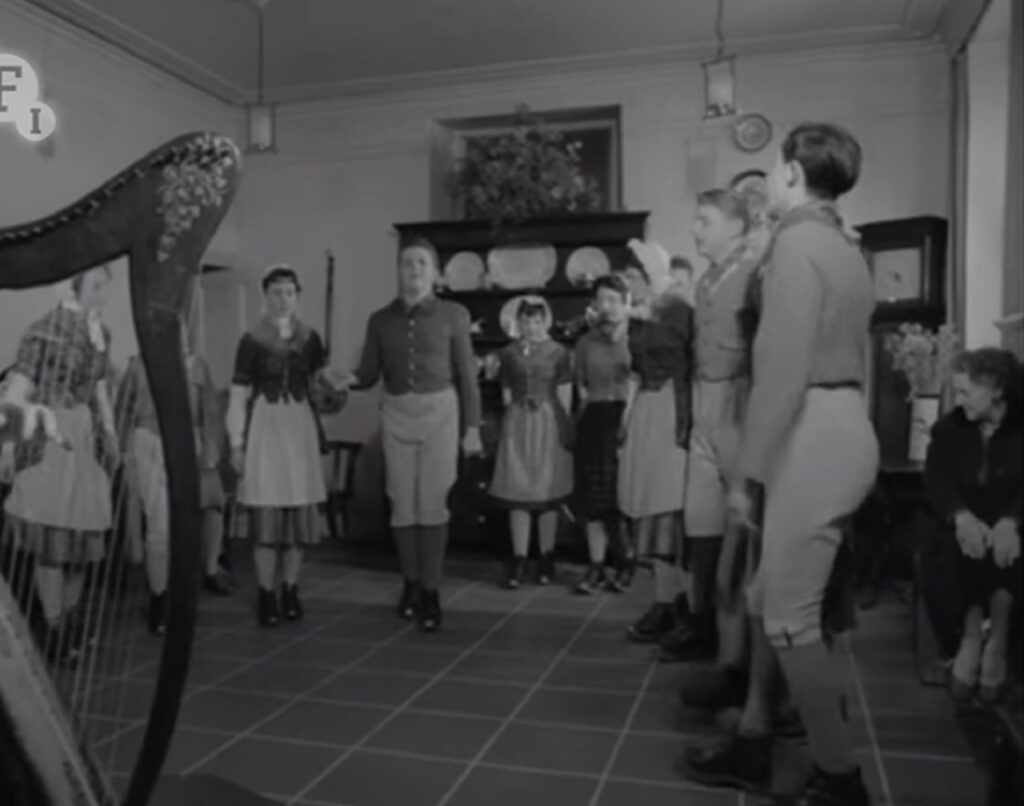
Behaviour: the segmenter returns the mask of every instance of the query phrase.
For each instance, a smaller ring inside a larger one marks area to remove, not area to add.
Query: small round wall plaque
[[[733,131],[735,144],[740,150],[750,153],[760,151],[771,141],[772,133],[772,126],[768,119],[761,114],[751,113],[743,116],[735,123]]]

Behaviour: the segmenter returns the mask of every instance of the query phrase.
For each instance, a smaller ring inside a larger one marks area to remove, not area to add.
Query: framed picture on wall
[[[545,127],[559,132],[577,144],[581,171],[585,177],[594,181],[599,197],[598,212],[612,212],[622,209],[620,115],[618,106],[531,112],[541,118]],[[462,212],[455,209],[444,187],[446,178],[453,167],[475,149],[482,149],[491,141],[515,129],[517,116],[507,115],[445,121],[434,124],[432,136],[431,185],[432,213],[437,219],[459,218]]]

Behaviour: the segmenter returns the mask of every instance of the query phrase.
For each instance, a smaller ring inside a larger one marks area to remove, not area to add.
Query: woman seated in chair
[[[953,380],[956,408],[934,425],[925,470],[925,494],[929,513],[939,521],[928,564],[937,569],[946,555],[948,572],[925,592],[933,622],[949,621],[950,608],[943,619],[940,609],[956,601],[963,616],[962,631],[952,668],[951,691],[957,700],[971,700],[977,688],[980,701],[991,704],[1001,697],[1007,676],[1008,643],[1013,609],[1021,590],[1022,440],[1020,362],[1007,350],[984,348],[963,353],[954,364]],[[950,633],[953,625],[936,624],[936,633]],[[991,623],[987,638],[982,634],[985,618]]]

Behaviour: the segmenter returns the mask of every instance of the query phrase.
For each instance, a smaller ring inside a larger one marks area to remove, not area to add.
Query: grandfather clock
[[[895,466],[907,463],[910,425],[910,412],[907,402],[908,389],[905,378],[893,368],[891,357],[884,348],[885,336],[894,332],[904,323],[916,323],[934,330],[947,321],[945,293],[948,227],[945,219],[927,216],[870,223],[858,227],[862,248],[872,273],[877,302],[873,320],[868,394],[871,414],[879,439],[883,465]]]

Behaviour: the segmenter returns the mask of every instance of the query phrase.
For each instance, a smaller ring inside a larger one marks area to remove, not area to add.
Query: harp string
[[[148,482],[146,478],[137,476],[134,483],[140,487],[135,492],[141,499],[155,492],[164,497],[165,503],[168,492],[166,485],[166,462],[165,454],[160,457],[164,465],[162,476],[150,476],[148,483],[156,486],[147,490],[140,486]],[[186,333],[191,334],[195,328],[200,310],[196,302],[201,292],[198,277],[192,287],[191,305],[186,306],[186,314],[182,323]],[[129,420],[126,430],[129,443],[134,438],[133,429],[135,419],[138,413],[138,405],[142,397],[137,394],[134,407],[131,400],[126,400],[127,415]],[[130,732],[125,730],[114,734],[104,745],[107,751],[112,755],[116,754]],[[168,579],[169,569],[170,532],[169,523],[165,523],[163,536],[167,543],[168,552],[165,556],[165,563],[162,573],[164,580]],[[190,405],[192,404],[191,391],[192,380],[186,355],[195,353],[183,343],[182,357],[190,389]],[[151,543],[144,534],[142,541],[142,558],[144,577],[148,578],[148,572],[145,566],[147,559],[146,553]],[[136,377],[140,386],[135,390],[151,397],[144,374]],[[146,599],[146,587],[143,585],[136,588],[141,598]],[[193,422],[194,430],[200,428],[200,422]],[[137,466],[136,470],[141,471]]]
[[[85,604],[85,586],[92,581],[88,577],[95,564],[79,554],[41,578],[36,571],[43,566],[38,554],[46,554],[48,542],[62,538],[68,540],[81,553],[90,537],[75,534],[73,530],[52,530],[45,525],[18,516],[14,527],[8,521],[5,526],[6,540],[21,569],[21,589],[13,592],[21,604],[27,625],[27,634],[32,635],[32,619],[38,594],[43,623],[43,640],[38,642],[52,682],[69,713],[71,727],[78,737],[80,746],[87,744],[68,702],[69,683],[67,671],[51,659],[60,660],[71,643],[77,641],[81,621],[76,620]],[[97,398],[99,379],[92,377],[97,370],[95,357],[84,370],[76,364],[77,357],[73,355],[75,331],[68,334],[60,332],[66,300],[60,300],[43,316],[48,326],[41,331],[38,320],[30,324],[18,343],[18,354],[12,375],[27,380],[25,397],[57,410],[72,411],[85,407],[88,416],[92,418],[91,404],[102,410]],[[36,444],[31,465],[15,451],[15,482],[22,471],[43,463],[52,446]],[[22,349],[26,339],[42,340],[36,367],[22,367]],[[83,370],[90,385],[85,403],[76,402],[71,395],[72,387]],[[57,626],[54,631],[43,600],[44,595],[57,599]],[[101,327],[105,368],[109,366],[111,337]],[[67,449],[93,450],[98,436],[94,426],[91,433],[92,439],[77,447],[65,445]],[[84,319],[73,327],[89,326],[87,311],[76,311]],[[68,591],[74,589],[76,602],[69,605]],[[104,792],[97,795],[105,799],[110,788],[101,782]],[[102,267],[109,274],[109,266]]]
[[[71,373],[65,373],[60,384],[55,387],[47,387],[45,374],[51,366],[60,369],[64,357],[60,355],[61,344],[58,335],[59,316],[51,315],[42,334],[42,349],[39,359],[39,371],[25,376],[20,365],[22,343],[25,338],[39,338],[38,322],[33,322],[20,340],[11,379],[16,381],[19,375],[26,382],[26,397],[30,399],[44,397],[44,405],[53,405],[49,397],[63,402],[70,390]],[[17,593],[17,598],[26,608],[26,616],[30,616],[35,605],[37,563],[35,559],[35,552],[30,551],[31,536],[25,524],[19,523],[17,528],[5,519],[5,530],[12,549],[12,556],[17,556],[26,567],[22,576],[23,589]],[[46,630],[42,648],[45,657],[59,650],[66,638],[63,619],[58,622],[57,632]],[[19,465],[24,461],[15,448],[15,479],[23,469]],[[60,581],[60,595],[63,602],[65,580],[63,572]],[[47,538],[45,531],[41,529],[44,545]],[[58,309],[54,308],[47,313],[55,314]],[[40,608],[45,607],[40,600]]]
[[[102,466],[111,486],[111,523],[105,536],[103,557],[96,563],[81,555],[60,570],[61,613],[55,629],[47,629],[39,646],[82,748],[107,776],[131,773],[156,685],[155,667],[159,658],[160,640],[146,634],[142,616],[149,591],[146,568],[149,545],[142,524],[131,523],[128,511],[132,498],[154,493],[141,489],[128,460],[140,395],[123,399],[114,383],[111,347],[118,335],[104,328],[104,373],[96,379],[94,366],[88,367],[91,388],[87,405],[93,423],[92,444],[101,443]],[[60,332],[62,300],[55,306],[44,330],[31,326],[22,337],[42,338],[31,382],[29,398],[63,410],[83,369],[75,367],[74,339]],[[55,593],[41,591],[37,574],[39,558],[33,550],[31,528],[6,522],[4,544],[9,550],[5,575],[28,623],[38,605],[34,598]],[[181,326],[191,333],[197,325],[199,284],[197,280]],[[78,589],[76,613],[65,612],[69,589]],[[70,668],[59,661],[71,645],[79,645]],[[108,445],[107,415],[112,415],[116,444]],[[116,383],[118,387],[132,382],[130,365]],[[140,352],[141,382],[148,387],[142,393],[151,396]],[[39,550],[53,537],[40,529]],[[105,405],[100,403],[100,387],[105,386]],[[19,457],[15,477],[25,469]],[[116,462],[110,462],[110,447],[115,448]],[[164,535],[170,551],[169,527]],[[149,483],[161,484],[155,475]],[[85,542],[87,537],[66,539]],[[170,572],[165,562],[165,579]]]
[[[122,634],[124,622],[132,626],[127,631],[133,640],[125,642],[125,659],[117,673],[107,673],[112,680],[105,688],[120,686],[118,701],[113,716],[120,727],[98,742],[105,768],[112,771],[117,765],[114,760],[139,748],[131,746],[133,738],[141,742],[141,729],[146,720],[137,713],[125,714],[130,690],[137,700],[141,690],[146,706],[144,710],[146,714],[156,685],[155,669],[157,657],[137,656],[141,638],[147,651],[152,652],[159,646],[158,640],[146,635],[141,620],[149,594],[149,575],[147,565],[152,544],[148,537],[151,525],[147,523],[135,534],[130,530],[141,525],[127,522],[126,512],[129,501],[143,508],[141,501],[154,494],[164,497],[165,513],[169,517],[166,459],[161,449],[162,473],[151,473],[147,478],[135,457],[131,466],[123,462],[120,478],[117,524],[125,529],[119,544],[120,551],[125,555],[116,565],[118,577],[112,588],[122,596],[122,606],[114,609],[113,618],[117,620],[111,634]],[[122,381],[122,388],[128,384],[131,395],[121,396],[118,432],[125,457],[131,456],[137,418],[143,399],[152,402],[152,395],[140,354],[135,376],[130,367]],[[164,544],[164,563],[161,572],[165,591],[168,591],[170,536],[169,521],[161,525]],[[180,326],[187,332],[193,332],[199,310],[195,303],[188,305]],[[193,286],[192,299],[196,300],[199,289],[198,278]],[[136,557],[133,544],[135,537],[140,541],[140,551]],[[134,584],[124,581],[123,575],[133,572]],[[189,371],[184,348],[181,357],[188,377]],[[117,665],[117,658],[111,654],[111,665]],[[122,768],[114,771],[123,773],[131,770]]]

